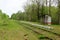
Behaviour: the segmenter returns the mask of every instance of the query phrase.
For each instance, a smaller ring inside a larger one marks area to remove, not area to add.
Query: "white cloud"
[[[12,15],[10,14],[17,12],[18,10],[22,10],[23,12],[23,8],[22,8],[25,3],[27,0],[0,0],[0,9],[4,12],[10,16]]]

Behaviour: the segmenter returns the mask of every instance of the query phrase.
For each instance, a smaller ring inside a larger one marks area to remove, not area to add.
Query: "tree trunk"
[[[51,0],[49,0],[49,14],[47,15],[51,16]]]

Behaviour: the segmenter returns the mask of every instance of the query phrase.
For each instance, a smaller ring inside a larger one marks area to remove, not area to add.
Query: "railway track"
[[[40,32],[36,30],[29,27],[26,26],[28,25],[23,25],[24,27],[30,30],[31,30],[39,35],[40,34],[42,34]],[[54,40],[50,38],[46,36],[44,36],[49,40]]]
[[[46,30],[39,28],[32,26],[34,25],[30,25],[23,23],[19,23],[23,26],[25,26],[25,28],[26,28],[33,31],[34,32],[38,34],[42,34],[47,37],[53,40],[60,40],[60,35],[56,33]]]
[[[53,30],[48,30],[41,28],[40,28],[36,26],[25,24],[34,28],[36,28],[47,32],[57,35],[59,38],[60,36],[60,34],[57,33],[52,31]]]
[[[28,23],[22,23],[25,24],[29,26],[31,26],[35,28],[43,30],[51,33],[59,36],[60,38],[60,33],[58,33],[52,30],[48,30],[43,28],[40,28],[40,26],[36,26]]]

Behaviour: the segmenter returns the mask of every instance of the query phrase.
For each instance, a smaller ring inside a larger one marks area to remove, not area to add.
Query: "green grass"
[[[50,32],[45,31],[38,28],[37,26],[35,26],[25,23],[22,22],[22,24],[24,24],[27,25],[27,27],[31,28],[40,32],[41,34],[43,34],[43,36],[46,36],[55,40],[56,39],[60,40],[60,38],[56,36],[58,36]],[[51,25],[51,27],[53,27],[53,30],[50,31],[56,32],[57,34],[59,34],[60,27],[58,27],[59,25]],[[47,25],[45,25],[46,27]],[[57,28],[56,28],[57,27]],[[46,29],[45,29],[46,30]],[[58,30],[59,29],[59,30]],[[57,30],[58,30],[58,31]]]
[[[1,26],[0,24],[0,40],[24,40],[24,35],[27,34],[28,34],[28,39],[31,40],[38,40],[38,38],[34,35],[33,31],[31,34],[31,31],[25,28],[21,25],[17,24],[16,21],[12,20],[9,20],[4,22],[2,21],[0,22]]]
[[[38,38],[39,34],[37,37],[36,33],[35,35],[33,31],[26,29],[23,25],[19,24],[18,25],[19,21],[11,20],[1,20],[0,23],[0,40],[24,40],[24,35],[27,34],[28,34],[28,40],[38,40]],[[60,34],[60,30],[59,32],[60,28],[60,25],[51,25],[51,27],[54,27],[54,30],[52,30]],[[42,31],[45,35],[46,34],[50,36],[53,35],[50,33],[48,34],[48,33],[46,33]],[[33,21],[33,23],[34,23],[34,22]],[[51,35],[50,35],[49,34],[51,34]],[[44,36],[44,35],[43,34],[43,36]]]
[[[53,31],[58,32],[56,33],[60,34],[60,25],[52,25],[50,26],[54,28]]]
[[[46,29],[45,28],[41,28],[46,30],[51,31],[55,33],[60,34],[60,25],[44,25],[44,26],[49,26],[52,27],[52,30]],[[39,23],[36,23],[36,22],[29,22],[33,24],[39,24]],[[23,22],[28,22],[28,21],[23,21]],[[38,26],[37,28],[39,28]],[[24,23],[27,24],[27,23]],[[40,25],[42,25],[40,24]],[[30,25],[30,24],[29,24]]]

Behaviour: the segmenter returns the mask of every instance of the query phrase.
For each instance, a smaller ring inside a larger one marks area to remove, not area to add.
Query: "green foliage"
[[[9,23],[7,23],[9,16],[4,13],[0,10],[0,25],[7,25]]]
[[[51,7],[51,11],[52,21],[53,24],[58,24],[58,16],[57,13],[58,15],[57,11],[58,11],[57,7]]]
[[[53,6],[50,7],[50,13],[49,12],[49,7],[48,6],[40,5],[36,4],[38,3],[31,3],[33,4],[29,4],[24,7],[24,12],[19,11],[21,12],[18,11],[16,14],[12,14],[11,18],[14,19],[19,20],[23,20],[36,22],[41,22],[42,23],[45,17],[43,16],[47,14],[51,14],[52,20],[52,24],[58,24],[58,16],[57,11],[58,13],[58,8]],[[38,9],[39,6],[39,11]],[[39,12],[39,15],[38,14]],[[39,20],[38,18],[39,17]]]
[[[15,13],[17,14],[12,14],[11,19],[22,20],[24,20],[24,13],[20,12]]]
[[[10,17],[4,13],[0,10],[0,18],[3,19],[8,19]]]

